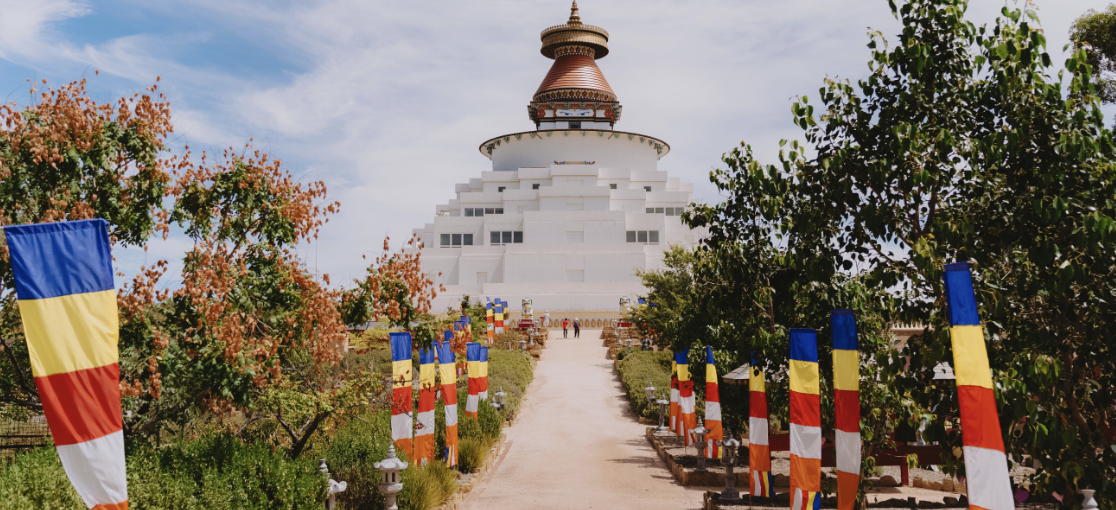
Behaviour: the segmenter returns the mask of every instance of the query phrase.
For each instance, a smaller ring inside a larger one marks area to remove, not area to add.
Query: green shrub
[[[346,491],[338,495],[338,503],[345,508],[384,508],[384,499],[377,487],[380,481],[380,472],[374,468],[374,463],[383,460],[392,441],[390,419],[390,411],[384,411],[367,413],[346,423],[335,431],[328,445],[322,452],[322,457],[326,459],[333,479],[347,482]],[[405,452],[396,452],[399,457],[406,459]]]
[[[490,444],[500,437],[504,420],[503,415],[490,405],[490,401],[480,401],[478,407],[478,422],[482,435],[486,438]],[[492,393],[490,389],[490,399]]]
[[[458,458],[458,470],[464,473],[472,473],[477,471],[483,463],[489,447],[482,440],[472,437],[463,438],[459,441]]]
[[[443,504],[456,491],[457,477],[455,471],[449,468],[443,462],[433,462],[421,467],[412,465],[402,472],[403,489],[399,496],[399,506],[411,510],[427,510],[435,508]]]
[[[0,508],[22,509],[31,508],[62,508],[85,509],[84,504],[69,482],[53,447],[44,447],[20,454],[9,460],[0,470]]]
[[[647,401],[645,388],[650,380],[657,389],[656,393],[661,395],[664,390],[669,392],[670,384],[670,367],[673,354],[669,351],[634,351],[617,364],[622,384],[632,406],[634,412],[640,416],[651,419],[657,419],[658,413],[657,405]]]
[[[500,411],[506,419],[515,418],[520,408],[523,395],[533,378],[533,371],[529,356],[515,351],[489,349],[489,371],[488,384],[490,398],[502,388],[506,395],[504,409]]]

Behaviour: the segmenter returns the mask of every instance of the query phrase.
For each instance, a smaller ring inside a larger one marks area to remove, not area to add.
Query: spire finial
[[[573,0],[571,10],[571,14],[569,19],[568,24],[575,25],[580,25],[581,23],[579,12],[576,0]]]

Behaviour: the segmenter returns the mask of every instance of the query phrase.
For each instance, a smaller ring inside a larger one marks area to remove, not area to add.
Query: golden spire
[[[582,24],[576,0],[572,0],[571,13],[567,23],[547,28],[541,34],[542,44],[541,54],[549,58],[556,58],[555,52],[558,48],[566,46],[579,46],[591,49],[595,60],[604,57],[608,52],[607,42],[609,37],[608,32],[597,26]]]

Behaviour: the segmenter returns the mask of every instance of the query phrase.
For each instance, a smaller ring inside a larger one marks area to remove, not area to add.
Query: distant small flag
[[[952,346],[962,433],[963,453],[968,481],[969,507],[990,510],[1013,510],[1015,505],[1002,438],[984,335],[975,298],[970,267],[966,262],[945,265],[944,280]]]
[[[679,409],[678,404],[679,392],[678,385],[677,366],[675,358],[671,358],[670,401],[669,407],[670,429],[677,435],[682,435],[679,431]]]
[[[494,310],[494,304],[489,300],[486,304],[487,334],[488,342],[490,345],[493,340],[495,335]]]
[[[392,415],[391,419],[392,429],[392,436],[399,450],[405,452],[409,458],[414,458],[412,446],[413,430],[413,398],[412,380],[413,376],[411,336],[409,332],[390,332],[389,336],[393,365]]]
[[[498,298],[495,300],[494,313],[494,333],[498,335],[504,332],[504,317],[506,304]]]
[[[488,400],[488,365],[489,347],[485,346],[481,346],[480,351],[480,360],[479,364],[480,368],[480,373],[479,377],[480,381],[479,389],[478,393],[480,400]]]
[[[835,310],[830,313],[833,336],[835,425],[835,444],[838,490],[838,510],[855,510],[861,463],[860,414],[859,397],[859,354],[856,322],[853,310]]]
[[[455,356],[451,343],[451,334],[447,332],[444,340],[438,347],[439,370],[442,384],[442,392],[444,405],[445,431],[445,457],[447,466],[453,467],[457,465],[458,442],[456,370]]]
[[[816,333],[814,329],[797,328],[790,330],[790,368],[789,372],[790,386],[790,485],[792,510],[818,510],[820,506],[821,476],[820,382],[819,377]]]
[[[481,346],[479,343],[471,342],[466,345],[466,356],[468,368],[468,392],[465,412],[466,416],[476,419],[478,411],[479,400],[481,366],[480,360],[481,356]]]
[[[765,373],[752,365],[749,380],[749,438],[750,442],[749,451],[749,467],[752,476],[751,485],[751,495],[759,497],[772,497],[771,460],[768,436],[769,431],[768,412],[765,388]]]
[[[122,426],[118,345],[119,335],[118,314],[106,220],[95,220],[11,226],[4,228],[32,372],[46,419],[61,463],[73,487],[89,508],[109,510],[127,510],[128,496]]]
[[[417,421],[414,443],[414,460],[420,465],[424,465],[433,460],[435,451],[435,419],[434,415],[436,391],[435,362],[435,350],[423,348],[419,353],[419,393]]]
[[[678,400],[680,433],[684,438],[684,443],[687,447],[693,444],[694,438],[689,431],[696,427],[696,399],[693,389],[694,383],[690,376],[690,372],[688,368],[688,361],[689,349],[687,348],[676,354],[676,364],[678,375],[678,384],[679,396]]]
[[[706,436],[707,445],[705,451],[707,459],[720,459],[720,446],[716,443],[723,438],[721,409],[719,395],[718,377],[714,361],[712,347],[706,345],[706,382],[705,415],[704,427],[709,430]]]

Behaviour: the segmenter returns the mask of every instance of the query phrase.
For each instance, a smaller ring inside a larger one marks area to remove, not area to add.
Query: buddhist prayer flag
[[[486,305],[487,332],[488,342],[490,343],[493,341],[495,333],[494,326],[494,314],[493,303],[489,300]]]
[[[765,376],[764,372],[754,367],[748,367],[751,371],[749,382],[750,397],[749,408],[749,467],[751,475],[751,495],[761,497],[772,497],[771,461],[768,437],[769,428],[767,402],[765,390]]]
[[[122,427],[118,347],[119,333],[118,314],[106,220],[94,220],[13,226],[4,228],[33,375],[47,422],[63,467],[75,490],[90,509],[127,510],[128,500]]]
[[[481,346],[479,343],[471,342],[466,344],[466,356],[468,368],[468,393],[465,411],[467,416],[476,419],[478,411],[479,399],[481,365],[480,361],[481,355]]]
[[[447,466],[452,467],[457,465],[458,430],[457,419],[458,414],[457,409],[456,367],[455,358],[451,343],[450,333],[447,331],[445,340],[438,348],[438,359],[444,405],[445,421],[445,455]]]
[[[790,483],[792,510],[816,510],[820,509],[821,467],[820,388],[816,333],[814,329],[795,328],[790,330],[790,368],[789,372],[790,386]]]
[[[435,451],[435,418],[434,414],[436,397],[435,354],[434,349],[420,349],[419,356],[419,394],[417,416],[417,421],[414,444],[414,460],[420,465],[426,464],[433,460]]]
[[[406,453],[410,458],[414,458],[412,446],[413,429],[412,348],[410,332],[390,332],[389,337],[393,363],[392,418],[391,416],[392,436],[398,449]]]
[[[494,330],[495,334],[500,334],[504,332],[504,315],[506,307],[506,303],[497,298],[495,301],[494,314]]]
[[[720,458],[720,448],[717,443],[723,436],[718,380],[711,346],[706,346],[706,382],[705,415],[704,427],[708,430],[706,437],[707,442],[706,449],[706,457],[710,459]]]
[[[963,262],[945,265],[944,281],[954,360],[954,364],[961,422],[963,448],[968,484],[969,507],[973,509],[996,510],[1014,510],[1014,502],[1005,455],[982,326],[977,308],[969,264]]]
[[[676,360],[672,358],[671,363],[670,399],[669,409],[670,429],[677,435],[682,435],[679,431],[679,414],[678,399],[679,395],[678,386],[677,367]]]
[[[688,360],[689,350],[688,348],[676,354],[675,361],[678,373],[678,389],[679,425],[680,433],[684,438],[684,444],[689,447],[694,441],[690,431],[696,427],[696,398],[693,391],[693,384],[688,367]]]
[[[860,365],[856,321],[852,310],[834,310],[831,314],[831,322],[833,334],[835,424],[835,444],[838,490],[838,510],[853,510],[856,504],[861,463],[860,413],[859,398],[859,371]]]
[[[489,348],[486,346],[480,346],[480,358],[479,365],[480,369],[479,376],[479,381],[480,379],[478,394],[480,400],[487,400],[488,394],[488,360]]]

